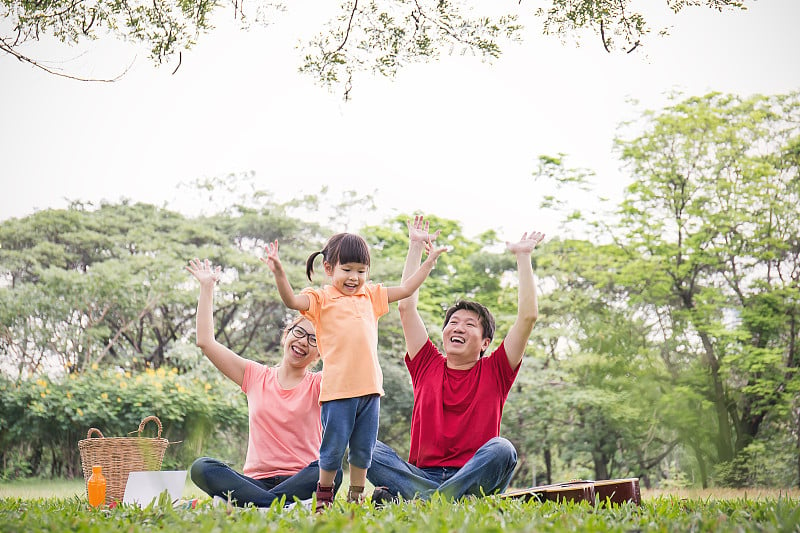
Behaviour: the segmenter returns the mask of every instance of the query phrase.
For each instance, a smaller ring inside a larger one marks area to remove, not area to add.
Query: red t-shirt
[[[481,446],[499,434],[504,403],[521,365],[514,369],[510,366],[503,343],[492,353],[479,359],[471,369],[463,370],[448,369],[445,358],[429,339],[413,360],[406,354],[405,362],[411,376],[414,396],[414,404],[412,414],[409,462],[421,468],[434,466],[461,467],[471,458]]]

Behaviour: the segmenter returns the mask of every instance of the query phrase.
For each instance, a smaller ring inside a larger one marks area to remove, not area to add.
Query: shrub
[[[228,460],[241,460],[246,446],[248,421],[246,399],[236,385],[217,373],[205,373],[197,369],[181,375],[176,368],[161,367],[157,370],[147,369],[143,372],[133,373],[122,368],[96,369],[80,374],[69,374],[59,378],[40,376],[15,383],[0,377],[0,458],[3,478],[31,476],[56,477],[77,477],[82,475],[77,442],[87,436],[88,428],[95,427],[108,437],[135,435],[141,421],[149,415],[157,415],[163,426],[162,436],[175,444],[168,447],[164,460],[164,468],[186,468],[197,455],[222,455]],[[156,425],[150,422],[145,428],[142,436],[155,437]]]

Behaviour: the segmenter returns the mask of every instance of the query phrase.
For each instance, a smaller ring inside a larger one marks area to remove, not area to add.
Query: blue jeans
[[[388,446],[380,441],[376,444],[372,464],[367,473],[368,480],[375,486],[385,486],[392,493],[407,499],[417,498],[428,499],[437,492],[450,499],[457,499],[467,495],[480,496],[502,492],[508,486],[517,463],[517,452],[509,440],[497,436],[485,443],[463,467],[435,467],[419,468],[404,461]]]
[[[285,504],[293,503],[295,497],[301,500],[310,499],[316,490],[319,474],[318,462],[314,461],[293,476],[278,476],[260,479],[254,479],[237,472],[221,461],[206,457],[201,457],[193,462],[190,469],[191,479],[199,488],[211,496],[218,496],[227,500],[229,496],[233,504],[241,507],[251,504],[257,507],[269,507],[274,500],[286,496]],[[338,489],[342,480],[342,470],[337,471],[334,491]]]
[[[340,468],[345,451],[349,446],[348,463],[359,468],[366,469],[370,466],[378,432],[380,403],[380,396],[376,394],[365,396],[327,401],[321,405],[321,417],[323,429],[319,463],[322,469],[332,471]]]

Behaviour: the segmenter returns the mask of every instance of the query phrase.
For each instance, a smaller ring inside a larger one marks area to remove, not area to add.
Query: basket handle
[[[158,427],[157,438],[161,438],[162,430],[162,424],[157,416],[152,415],[147,417],[142,420],[138,429],[138,436],[142,437],[141,436],[141,432],[142,433],[147,422],[151,421],[155,421]]]
[[[87,435],[87,439],[91,438],[93,432],[98,434],[100,438],[104,438],[104,436],[100,430],[96,428],[93,427],[88,430]]]

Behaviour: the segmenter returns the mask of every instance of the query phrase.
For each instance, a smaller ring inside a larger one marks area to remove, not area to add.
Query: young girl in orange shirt
[[[322,380],[320,398],[323,435],[320,447],[319,474],[316,497],[318,511],[332,505],[335,474],[349,445],[350,484],[347,501],[361,501],[373,450],[377,439],[380,399],[384,394],[381,371],[377,355],[378,319],[388,312],[388,304],[410,296],[420,287],[433,268],[438,257],[446,248],[434,248],[428,243],[428,256],[417,272],[398,286],[388,287],[368,282],[370,259],[369,247],[363,237],[350,233],[340,233],[331,237],[322,250],[310,255],[306,264],[306,275],[311,282],[315,257],[322,255],[324,268],[329,284],[320,289],[306,288],[295,295],[279,258],[277,240],[266,245],[266,256],[262,259],[273,273],[281,299],[287,307],[298,311],[315,325],[318,347],[323,361]]]

